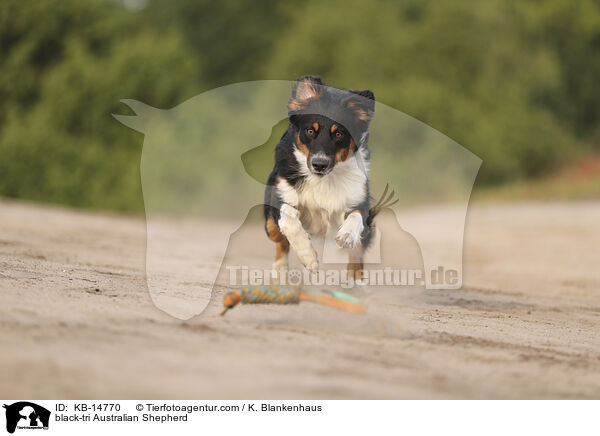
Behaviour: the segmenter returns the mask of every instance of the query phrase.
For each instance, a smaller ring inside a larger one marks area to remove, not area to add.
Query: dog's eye
[[[338,131],[336,131],[334,135],[336,139],[340,139],[344,136],[342,132]]]
[[[314,134],[314,129],[312,128],[307,128],[306,130],[306,134],[309,136],[313,136]]]

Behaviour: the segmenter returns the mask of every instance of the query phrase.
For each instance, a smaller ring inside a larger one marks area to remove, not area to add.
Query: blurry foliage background
[[[424,0],[278,2],[271,0],[252,2],[192,0],[46,0],[35,2],[4,0],[0,4],[0,196],[20,198],[94,208],[139,212],[143,208],[139,175],[139,162],[143,136],[114,121],[110,113],[131,113],[118,101],[127,97],[161,108],[170,108],[203,91],[232,82],[268,79],[292,80],[306,73],[322,75],[327,84],[354,89],[372,88],[378,101],[400,110],[441,131],[481,157],[484,162],[477,181],[480,186],[493,186],[540,177],[600,148],[600,4],[595,0],[501,0],[436,2]],[[202,171],[219,171],[209,165]]]

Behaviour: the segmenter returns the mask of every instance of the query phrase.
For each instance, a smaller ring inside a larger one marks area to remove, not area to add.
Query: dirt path
[[[144,284],[145,225],[144,220],[2,201],[0,205],[0,356],[0,397],[7,398],[402,398],[600,398],[600,203],[501,205],[478,205],[471,208],[465,241],[465,285],[462,291],[408,291],[374,315],[346,322],[348,315],[315,306],[295,307],[239,308],[220,319],[216,302],[204,314],[189,321],[174,320],[154,307]],[[311,313],[322,313],[311,322],[303,321]],[[263,230],[256,228],[257,241],[263,241]]]

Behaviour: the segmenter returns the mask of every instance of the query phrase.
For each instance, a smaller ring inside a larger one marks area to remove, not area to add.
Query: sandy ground
[[[365,316],[345,314],[307,303],[296,307],[242,306],[222,318],[217,315],[224,288],[217,287],[213,301],[204,313],[188,321],[174,319],[153,306],[144,279],[146,228],[143,219],[0,201],[0,397],[5,398],[525,398],[600,398],[600,203],[478,205],[471,207],[465,237],[465,279],[462,291],[404,290],[386,304],[382,297]],[[257,246],[271,248],[260,227],[250,227]],[[256,256],[265,265],[271,261],[262,248]]]

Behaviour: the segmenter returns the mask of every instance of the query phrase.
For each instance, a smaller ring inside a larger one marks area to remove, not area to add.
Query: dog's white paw
[[[310,249],[306,249],[303,253],[296,252],[301,262],[309,271],[314,272],[318,271],[319,265],[317,258],[317,254],[315,250],[314,250],[311,245]]]
[[[352,212],[346,219],[338,231],[335,238],[337,245],[341,248],[355,248],[361,241],[361,235],[364,228],[362,217],[359,212]]]
[[[307,269],[312,272],[317,272],[319,269],[319,265],[318,261],[315,260],[306,266]]]

